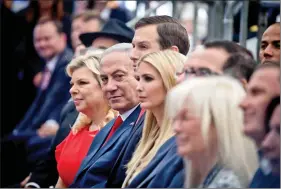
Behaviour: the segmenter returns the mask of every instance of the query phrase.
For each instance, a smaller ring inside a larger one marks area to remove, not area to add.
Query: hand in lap
[[[49,124],[45,123],[37,130],[37,134],[41,137],[44,138],[50,136],[54,136],[56,133],[59,127],[59,125],[57,124]]]

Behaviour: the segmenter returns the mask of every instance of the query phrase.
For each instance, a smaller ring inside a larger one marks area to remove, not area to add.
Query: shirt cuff
[[[25,187],[36,188],[40,188],[40,187],[37,183],[33,182],[29,182],[31,183],[27,183],[25,186]]]
[[[52,120],[48,120],[44,123],[47,125],[51,127],[58,127],[59,125],[57,121],[55,120],[54,120],[50,119]]]

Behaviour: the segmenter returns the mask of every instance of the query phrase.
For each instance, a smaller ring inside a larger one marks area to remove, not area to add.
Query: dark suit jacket
[[[46,90],[39,89],[36,97],[31,106],[27,112],[24,118],[16,127],[13,134],[21,133],[18,131],[32,131],[36,130],[46,121],[50,119],[57,120],[55,121],[59,122],[59,116],[61,111],[63,107],[67,102],[70,97],[69,91],[70,85],[69,83],[70,79],[66,74],[65,70],[66,66],[71,60],[73,53],[67,47],[59,56],[58,61],[55,68],[53,72],[48,86]]]
[[[126,176],[126,171],[127,169],[125,167],[128,163],[132,157],[132,156],[141,137],[144,123],[145,114],[143,114],[138,121],[134,127],[128,138],[117,159],[116,163],[115,163],[109,176],[105,187],[108,188],[121,188],[121,187]]]
[[[173,137],[163,144],[147,167],[136,176],[129,185],[128,188],[184,188],[184,166],[182,158],[177,155],[177,148],[175,140],[175,137]]]
[[[259,168],[256,172],[249,186],[249,188],[280,188],[280,175],[274,175],[271,173],[267,175],[263,173],[263,171]]]
[[[73,125],[78,115],[78,113],[73,102],[74,101],[69,101],[65,106],[61,112],[60,127],[57,133],[50,146],[48,156],[45,160],[39,161],[36,165],[35,170],[32,171],[32,174],[29,183],[33,182],[38,184],[39,186],[43,188],[47,188],[52,185],[54,186],[56,184],[58,177],[57,167],[57,163],[55,158],[55,154],[56,146],[62,142],[68,135],[70,131],[71,126]]]
[[[112,136],[109,141],[104,144],[104,142],[108,135],[114,123],[115,119],[108,123],[95,137],[89,150],[87,155],[83,161],[76,176],[73,183],[69,186],[70,188],[79,187],[85,188],[90,187],[95,187],[104,188],[111,170],[117,159],[120,153],[120,152],[128,138],[129,135],[139,115],[140,111],[140,106],[138,105],[137,107],[129,116],[123,123],[115,132]]]

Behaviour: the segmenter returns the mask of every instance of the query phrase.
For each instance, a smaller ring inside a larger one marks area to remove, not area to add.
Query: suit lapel
[[[161,154],[159,153],[158,157],[153,157],[158,159],[154,159],[155,162],[150,166],[156,165],[155,166],[149,174],[138,186],[138,187],[142,187],[142,186],[147,184],[147,182],[148,182],[154,178],[154,177],[158,172],[160,170],[166,165],[167,161],[163,161],[164,159],[168,160],[164,157],[168,154],[169,150],[173,147],[173,143],[174,139],[175,138],[169,139],[167,147],[164,142],[165,148],[163,145],[164,149],[161,153]],[[148,165],[149,167],[149,164]]]
[[[55,68],[52,74],[51,75],[49,83],[47,88],[49,88],[49,86],[52,86],[52,83],[55,82],[55,75],[59,69],[59,67],[63,66],[62,65],[65,66],[62,64],[61,64],[62,62],[62,60],[66,52],[65,51],[67,50],[64,50],[59,56],[56,63]]]
[[[98,151],[102,146],[104,141],[109,133],[116,119],[116,118],[110,122],[102,129],[101,130],[95,137],[90,147],[87,155],[83,161],[80,167],[81,172],[89,167],[91,164],[90,162],[92,161]]]
[[[142,116],[136,124],[137,125],[134,125],[132,130],[130,134],[130,138],[129,136],[128,141],[126,141],[126,143],[124,147],[125,149],[127,147],[130,142],[133,138],[132,137],[138,129],[143,123],[144,122],[145,114],[142,115]]]
[[[126,152],[128,146],[133,138],[133,137],[135,133],[138,129],[142,125],[144,120],[145,114],[143,114],[141,118],[138,121],[133,127],[133,129],[132,129],[127,141],[126,142],[119,155],[118,156],[117,160],[113,166],[113,167],[110,174],[111,175],[114,174],[114,170],[116,169],[116,166],[118,166],[123,157],[125,152]],[[110,180],[112,179],[110,175],[109,179]],[[110,182],[112,181],[107,181]]]
[[[93,164],[100,156],[106,152],[109,147],[111,147],[124,131],[130,127],[132,127],[138,116],[140,111],[140,107],[138,104],[138,106],[116,131],[108,142],[103,147],[103,144],[111,129],[116,119],[116,118],[113,120],[98,133],[95,137],[92,143],[87,155],[83,161],[77,174],[76,177],[77,178],[79,174],[85,170]]]
[[[106,152],[110,147],[116,143],[116,142],[122,135],[127,129],[133,129],[133,127],[135,123],[136,119],[137,119],[140,112],[140,106],[138,106],[130,115],[122,124],[116,131],[108,141],[100,150],[97,155],[97,159],[98,158]]]

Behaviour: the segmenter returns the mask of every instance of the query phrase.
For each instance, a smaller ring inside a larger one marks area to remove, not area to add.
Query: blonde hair
[[[164,115],[162,124],[160,127],[156,126],[157,122],[155,117],[151,111],[147,109],[143,131],[142,136],[132,158],[127,166],[127,176],[123,184],[126,185],[129,181],[137,169],[140,171],[150,162],[162,144],[166,142],[169,138],[173,136],[173,132],[171,126],[170,120],[166,119],[165,112]],[[158,71],[161,76],[166,92],[176,85],[175,73],[183,68],[186,57],[181,54],[171,50],[165,50],[161,51],[152,53],[145,55],[139,60],[138,64],[146,63],[152,65]],[[140,163],[141,161],[141,167],[138,167]]]
[[[75,58],[67,65],[66,70],[67,74],[71,77],[74,71],[82,67],[86,67],[90,70],[92,71],[94,77],[97,81],[100,87],[101,87],[101,80],[99,76],[100,74],[99,68],[100,64],[100,57],[102,52],[101,52],[99,48],[98,50],[94,49],[95,50],[88,50],[85,55],[81,55]],[[72,131],[74,134],[78,133],[81,129],[88,125],[92,123],[92,120],[86,115],[80,112],[73,126],[72,127]],[[104,121],[99,126],[103,127],[111,120],[118,115],[118,112],[112,109],[107,105],[107,116],[106,114]]]
[[[245,91],[239,82],[227,76],[212,76],[207,78],[193,78],[180,84],[170,91],[167,97],[167,102],[166,107],[168,110],[168,114],[170,117],[174,117],[180,109],[188,107],[188,112],[201,118],[201,131],[206,145],[207,143],[211,124],[215,125],[218,141],[218,151],[217,155],[218,159],[218,163],[226,168],[231,169],[238,177],[242,185],[247,186],[258,166],[257,150],[254,142],[243,135],[243,113],[239,106],[239,104],[245,95]],[[187,188],[197,187],[194,180],[194,171],[191,162],[189,162],[186,172],[187,176]]]

